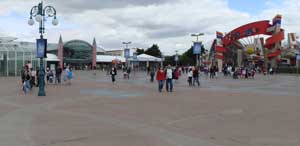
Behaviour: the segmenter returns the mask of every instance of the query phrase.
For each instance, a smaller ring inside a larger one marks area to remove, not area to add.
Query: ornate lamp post
[[[35,21],[37,22],[39,23],[39,26],[40,40],[44,40],[43,35],[45,32],[45,24],[46,18],[50,17],[54,17],[53,21],[52,19],[52,24],[56,26],[57,24],[58,26],[58,21],[56,17],[56,10],[55,8],[51,6],[47,6],[43,7],[43,0],[37,5],[32,7],[32,8],[30,12],[30,17],[28,21],[28,23],[31,27],[33,24],[34,26]],[[40,58],[40,62],[39,81],[39,87],[38,96],[46,96],[45,87],[45,71],[43,61],[43,59],[45,56],[44,57],[38,56]],[[44,41],[45,43],[45,49],[46,47],[46,41]],[[46,54],[46,50],[43,51],[45,51],[44,53]],[[33,18],[35,18],[35,20],[34,22]]]

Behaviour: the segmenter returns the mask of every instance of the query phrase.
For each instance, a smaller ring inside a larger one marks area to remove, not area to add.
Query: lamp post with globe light
[[[41,0],[41,2],[37,5],[32,7],[31,11],[30,12],[30,17],[28,21],[28,23],[31,27],[33,24],[34,26],[35,21],[37,22],[39,23],[39,26],[40,40],[44,40],[43,35],[45,32],[45,26],[46,18],[53,17],[52,23],[54,26],[58,25],[58,21],[56,17],[56,9],[52,6],[47,6],[43,7],[43,0]],[[40,62],[39,81],[39,87],[38,96],[46,96],[45,87],[45,82],[44,77],[45,79],[45,73],[43,59],[43,58],[47,56],[36,56],[40,58]],[[44,54],[46,54],[46,50],[47,42],[45,39],[44,44],[45,42],[44,46],[45,50],[44,49]],[[33,18],[35,18],[35,20],[34,22]],[[39,53],[38,51],[37,54]]]

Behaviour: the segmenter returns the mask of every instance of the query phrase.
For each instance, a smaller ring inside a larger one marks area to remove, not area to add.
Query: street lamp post
[[[201,64],[201,53],[199,54],[196,54],[196,66],[202,65]],[[199,37],[204,35],[204,33],[197,33],[195,34],[191,34],[192,37],[196,37],[196,42],[199,43]],[[199,56],[200,54],[200,62],[199,60]],[[200,47],[200,49],[201,49],[201,48]]]
[[[175,57],[176,68],[178,66],[178,62],[179,58],[178,54],[178,50],[174,51],[176,52]]]
[[[58,21],[56,17],[56,10],[55,8],[51,6],[47,6],[43,7],[43,0],[37,5],[32,7],[31,11],[30,12],[30,17],[28,23],[28,24],[32,26],[36,22],[32,19],[34,18],[39,23],[39,27],[40,39],[44,39],[43,36],[43,35],[45,32],[45,24],[46,18],[50,17],[54,17],[53,21],[52,19],[52,24],[56,26],[57,24],[58,26]],[[38,96],[46,96],[45,87],[45,73],[43,59],[45,57],[38,57],[40,58],[40,62],[39,81],[39,87]],[[43,51],[45,51],[44,53],[46,54],[46,50]]]
[[[123,42],[122,44],[126,45],[125,46],[124,53],[124,57],[126,58],[126,62],[127,66],[126,64],[127,68],[129,66],[128,59],[130,56],[130,49],[128,47],[129,44],[132,44],[132,42],[128,41],[130,42]],[[127,53],[127,54],[126,55],[126,53]]]
[[[165,60],[165,57],[162,53],[161,56],[161,66],[163,69],[163,65]]]

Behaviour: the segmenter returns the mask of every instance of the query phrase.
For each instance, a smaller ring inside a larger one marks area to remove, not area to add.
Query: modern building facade
[[[0,76],[19,76],[24,65],[28,63],[32,64],[32,68],[36,69],[39,65],[39,59],[36,58],[36,45],[35,43],[25,42],[18,42],[14,41],[17,39],[13,38],[14,39],[10,38],[11,39],[5,38],[0,38]],[[51,50],[57,48],[57,44],[48,44],[48,49]]]

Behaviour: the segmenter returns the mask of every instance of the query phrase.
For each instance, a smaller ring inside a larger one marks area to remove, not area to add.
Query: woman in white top
[[[193,70],[194,69],[190,68],[188,74],[188,80],[189,86],[193,86],[192,85],[193,71]]]

